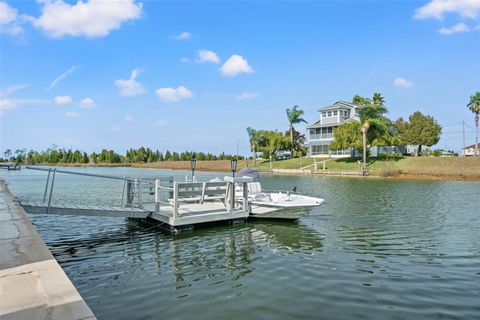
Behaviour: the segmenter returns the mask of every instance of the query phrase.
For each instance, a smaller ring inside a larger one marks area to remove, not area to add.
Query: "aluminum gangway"
[[[245,193],[240,201],[235,200],[235,190],[237,185],[242,185],[242,191],[247,192],[246,183],[251,182],[251,178],[241,178],[225,177],[223,181],[187,182],[175,182],[172,177],[150,178],[135,178],[70,171],[56,168],[44,168],[27,166],[27,169],[48,172],[42,201],[30,201],[18,199],[20,203],[26,212],[36,214],[47,214],[121,217],[143,219],[152,219],[173,228],[182,227],[192,227],[198,224],[223,221],[234,221],[245,220],[249,215],[248,198]],[[57,174],[77,175],[91,178],[110,179],[123,181],[123,188],[119,205],[86,204],[68,203],[60,201],[53,196],[55,180]]]

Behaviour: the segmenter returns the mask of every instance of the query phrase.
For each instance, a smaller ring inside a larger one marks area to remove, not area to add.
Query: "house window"
[[[333,110],[333,114],[335,117],[338,113],[336,109],[334,112]]]
[[[326,112],[322,112],[322,117],[326,117]]]
[[[331,117],[332,116],[332,112],[330,110],[328,113],[328,117]]]

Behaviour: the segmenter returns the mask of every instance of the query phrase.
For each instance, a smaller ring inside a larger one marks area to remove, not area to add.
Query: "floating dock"
[[[28,169],[39,170],[48,172],[42,201],[36,201],[18,200],[26,212],[34,214],[48,214],[98,216],[120,217],[142,219],[153,219],[174,232],[183,229],[191,229],[198,225],[215,222],[232,222],[245,221],[249,215],[249,208],[246,183],[251,182],[251,178],[225,177],[223,181],[195,182],[181,182],[173,181],[173,178],[153,179],[143,179],[91,174],[48,168],[27,167]],[[124,181],[122,196],[118,205],[91,205],[56,202],[54,195],[54,186],[56,174],[72,174],[105,179],[118,179]],[[241,201],[235,201],[235,189],[237,185],[242,187],[244,193]]]
[[[0,169],[5,169],[9,171],[14,170],[19,170],[21,169],[21,165],[13,163],[0,163]]]

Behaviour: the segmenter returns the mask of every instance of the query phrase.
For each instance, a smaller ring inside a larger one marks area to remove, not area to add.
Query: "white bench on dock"
[[[174,227],[188,225],[218,221],[242,219],[247,218],[249,214],[248,205],[248,197],[245,196],[243,202],[240,207],[234,200],[235,194],[235,184],[242,184],[245,190],[247,190],[246,183],[251,182],[251,178],[239,178],[225,177],[225,182],[174,182],[172,188],[160,186],[160,180],[156,181],[156,202],[155,209],[150,217]],[[160,200],[160,191],[163,189],[173,191],[173,198],[166,202]]]

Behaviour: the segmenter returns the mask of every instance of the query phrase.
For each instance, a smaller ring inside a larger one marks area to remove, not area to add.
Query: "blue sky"
[[[438,147],[459,150],[462,145],[462,121],[466,121],[467,145],[474,141],[474,117],[466,108],[470,95],[480,89],[480,0],[386,1],[232,2],[212,1],[177,2],[124,0],[114,2],[89,0],[84,2],[68,1],[0,1],[0,149],[46,149],[54,143],[61,147],[92,151],[110,147],[121,152],[130,147],[148,146],[155,149],[180,151],[189,150],[235,153],[238,139],[242,155],[249,153],[246,127],[285,130],[289,127],[284,110],[297,104],[305,111],[304,118],[311,123],[319,118],[318,109],[339,100],[350,100],[356,93],[366,97],[380,91],[386,99],[390,118],[406,117],[417,110],[435,117],[444,127],[444,133]]]

